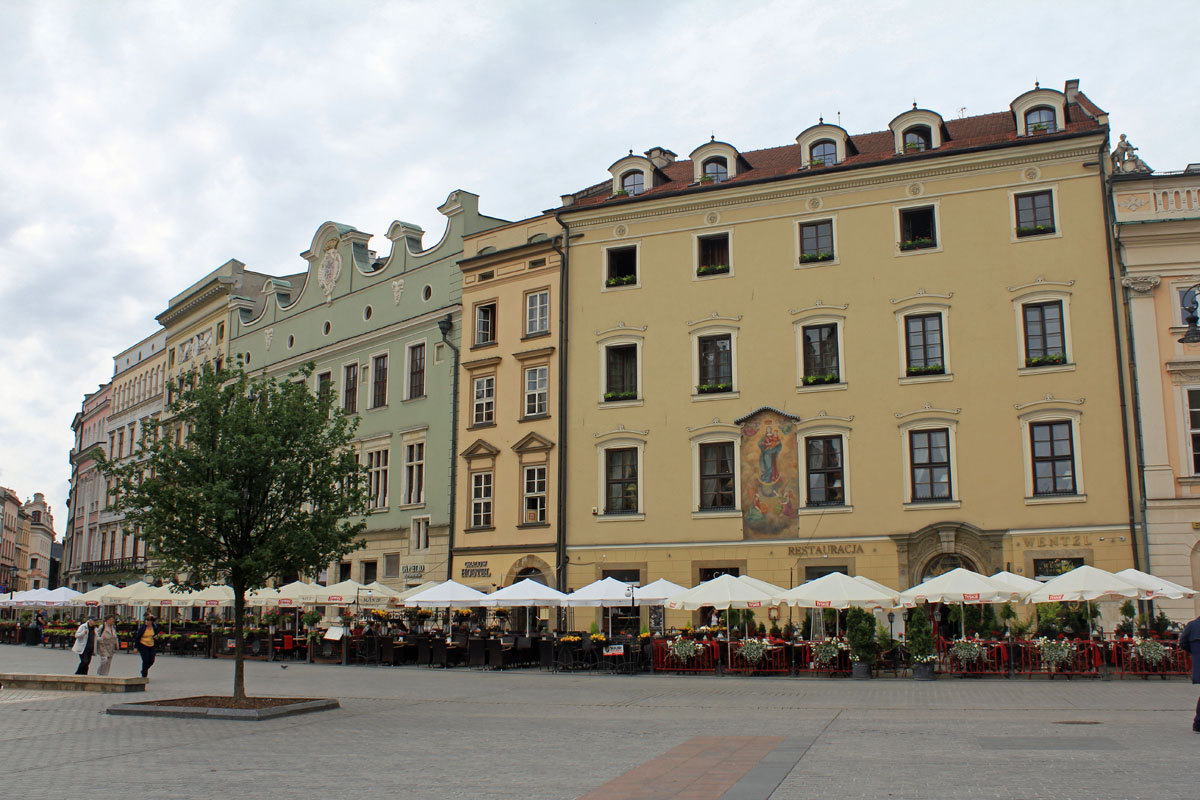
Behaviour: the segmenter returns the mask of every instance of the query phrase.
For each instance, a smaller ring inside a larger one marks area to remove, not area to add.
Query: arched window
[[[709,178],[717,182],[721,182],[728,179],[728,167],[725,157],[713,157],[704,162],[703,167],[703,171],[704,177]]]
[[[822,140],[813,144],[810,150],[810,166],[834,166],[837,162],[837,148],[835,142],[831,140]]]
[[[621,189],[630,195],[636,195],[641,194],[644,190],[644,176],[642,172],[638,170],[634,170],[623,174],[621,181]]]
[[[932,139],[930,129],[926,126],[915,126],[905,131],[904,136],[904,144],[905,152],[922,152],[932,148]]]
[[[1048,107],[1042,106],[1029,110],[1025,115],[1025,128],[1027,134],[1040,133],[1053,133],[1056,129],[1056,116],[1054,110]]]

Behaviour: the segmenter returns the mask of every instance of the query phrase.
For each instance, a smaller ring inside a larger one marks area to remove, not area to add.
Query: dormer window
[[[812,145],[810,149],[810,167],[817,167],[832,166],[837,163],[837,144],[832,140],[826,139],[817,142]]]
[[[1045,106],[1041,106],[1028,111],[1025,115],[1025,129],[1028,135],[1043,133],[1052,133],[1056,131],[1056,115],[1053,109]]]
[[[725,157],[714,157],[707,160],[703,163],[703,175],[702,180],[707,181],[722,182],[728,180],[728,165]]]
[[[925,126],[915,126],[906,130],[904,134],[904,149],[906,153],[922,152],[932,148],[932,135],[929,127]]]
[[[634,170],[623,174],[621,181],[621,190],[630,195],[638,195],[644,192],[644,174],[640,171]]]

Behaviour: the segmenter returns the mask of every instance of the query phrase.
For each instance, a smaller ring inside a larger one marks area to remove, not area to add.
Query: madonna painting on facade
[[[774,409],[764,408],[741,420],[741,490],[744,538],[774,538],[798,535],[798,468],[796,440],[792,432],[795,418]]]

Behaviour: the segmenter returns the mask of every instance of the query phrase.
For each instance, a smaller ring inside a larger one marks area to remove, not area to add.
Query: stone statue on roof
[[[1132,145],[1127,139],[1127,135],[1122,133],[1117,144],[1110,155],[1114,172],[1142,172],[1146,173],[1153,172],[1151,168],[1134,153],[1138,148]]]

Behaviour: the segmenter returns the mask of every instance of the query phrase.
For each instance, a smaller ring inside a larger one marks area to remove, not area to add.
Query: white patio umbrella
[[[1139,570],[1130,568],[1116,572],[1115,576],[1133,584],[1147,593],[1144,599],[1155,599],[1160,598],[1174,599],[1191,598],[1197,594],[1196,590]]]
[[[398,604],[403,605],[403,601],[415,596],[439,585],[444,581],[428,581],[416,586],[408,589],[399,593],[397,597]]]
[[[104,597],[113,593],[118,588],[110,584],[107,584],[90,591],[79,595],[71,599],[69,605],[80,607],[94,607],[104,604]]]
[[[215,607],[230,606],[234,605],[234,592],[230,587],[223,585],[213,585],[198,591],[189,592],[182,597],[178,605],[189,605],[193,607]]]
[[[272,587],[263,587],[252,591],[246,595],[246,603],[247,607],[269,607],[279,605],[279,591]]]
[[[928,602],[957,603],[961,606],[1018,600],[1024,592],[967,569],[959,567],[945,573],[900,593],[900,600],[907,605],[911,603]],[[962,634],[965,638],[965,612],[960,617]]]
[[[685,587],[661,578],[639,588],[635,591],[635,598],[637,606],[662,606],[667,598],[686,591]]]
[[[716,609],[743,608],[760,608],[772,605],[770,595],[728,574],[724,574],[665,599],[663,605],[668,608],[682,610],[695,610],[705,606],[710,606]]]
[[[867,608],[892,608],[894,601],[895,593],[876,589],[841,573],[834,572],[805,583],[788,591],[783,594],[783,602],[793,606],[804,608],[821,608],[844,609],[852,607]]]
[[[315,587],[316,590],[312,598],[305,602],[309,604],[320,605],[348,606],[357,604],[361,605],[369,596],[367,586],[353,580],[347,580],[325,587]]]
[[[395,604],[401,593],[393,588],[379,582],[375,581],[366,586],[372,593],[372,597],[378,598],[382,598],[384,604]]]
[[[36,589],[31,591],[41,593],[35,598],[27,599],[23,605],[57,607],[69,605],[72,599],[81,593],[67,587],[59,587],[54,589]]]
[[[1044,585],[1040,582],[1008,571],[1001,571],[989,577],[994,581],[999,582],[1019,590],[1024,594],[1040,589]]]
[[[572,607],[629,607],[635,603],[637,591],[636,589],[632,598],[629,590],[632,585],[615,579],[611,577],[606,577],[585,586],[567,595],[566,605]]]
[[[276,599],[279,606],[284,607],[292,607],[312,603],[317,593],[322,587],[297,580],[278,588]]]
[[[11,607],[20,606],[24,598],[35,592],[40,592],[44,590],[24,590],[13,593],[10,597],[6,597],[0,598],[0,606],[7,607]]]
[[[1087,603],[1087,617],[1090,635],[1092,626],[1090,607],[1092,601],[1110,600],[1124,598],[1145,597],[1145,591],[1132,583],[1107,571],[1089,566],[1084,564],[1043,584],[1039,589],[1028,594],[1025,599],[1025,603],[1051,603],[1067,601]]]
[[[527,578],[485,596],[484,601],[480,604],[486,607],[505,607],[509,606],[526,607],[561,607],[567,605],[568,595],[539,582]]]
[[[10,601],[12,605],[29,607],[34,606],[49,605],[48,598],[50,590],[41,588],[24,591],[19,598],[16,596]]]
[[[415,594],[401,601],[405,607],[414,608],[465,608],[482,606],[488,595],[452,580],[449,580]]]
[[[783,587],[746,575],[740,575],[737,580],[768,595],[771,599],[770,606],[776,606],[782,604],[782,597],[788,590]]]
[[[900,593],[896,590],[883,584],[863,576],[853,576],[853,580],[888,595],[891,599],[893,605],[898,607],[904,605],[900,599]]]

